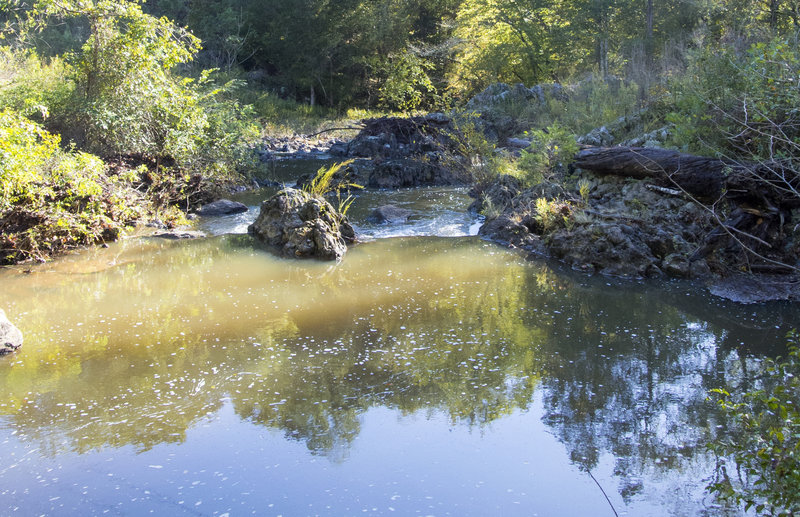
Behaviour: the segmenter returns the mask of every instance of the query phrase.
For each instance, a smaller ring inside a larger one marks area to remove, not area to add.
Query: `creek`
[[[267,190],[242,194],[236,199],[252,206],[250,213],[198,222],[212,237],[187,242],[137,238],[67,256],[43,266],[0,270],[4,310],[26,336],[22,350],[0,360],[0,492],[2,515],[246,515],[609,515],[738,515],[736,510],[719,506],[703,489],[714,473],[714,459],[704,446],[724,425],[706,395],[713,388],[744,381],[763,356],[781,353],[786,331],[798,324],[796,308],[786,304],[746,306],[719,301],[692,284],[620,281],[577,273],[477,238],[477,219],[465,213],[470,200],[461,188],[361,192],[348,213],[363,241],[350,249],[340,264],[279,259],[244,234]],[[380,225],[367,223],[368,210],[388,202],[413,211],[410,222]],[[319,166],[318,161],[286,162],[274,177],[282,181]]]

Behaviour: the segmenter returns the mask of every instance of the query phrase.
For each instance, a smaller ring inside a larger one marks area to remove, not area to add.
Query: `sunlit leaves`
[[[720,456],[717,477],[708,488],[724,499],[733,500],[748,509],[755,508],[759,514],[778,515],[793,515],[800,511],[800,385],[800,352],[797,333],[792,333],[789,355],[784,359],[766,362],[758,381],[757,388],[743,393],[739,390],[716,389],[711,392],[728,418],[731,429],[729,435],[714,442],[711,448]]]

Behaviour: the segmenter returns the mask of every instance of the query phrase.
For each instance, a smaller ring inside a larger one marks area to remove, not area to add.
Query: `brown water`
[[[3,308],[25,334],[25,347],[0,363],[0,515],[166,514],[171,515],[377,515],[683,515],[732,515],[703,493],[714,463],[703,446],[721,425],[706,399],[708,389],[743,379],[764,353],[779,351],[783,333],[797,323],[797,310],[787,305],[750,307],[722,304],[683,284],[641,284],[573,274],[472,237],[378,237],[415,232],[420,222],[374,230],[373,239],[350,249],[341,265],[276,258],[241,234],[188,242],[131,239],[106,249],[90,250],[23,273],[21,269],[0,271]],[[354,210],[357,225],[368,229],[365,206],[385,201],[365,193]],[[468,234],[471,223],[456,212],[440,226],[454,224],[448,234]],[[432,189],[415,196],[438,203],[444,195],[466,204],[464,194]],[[415,193],[406,191],[388,199],[414,206]],[[213,223],[218,230],[242,226],[239,218]]]

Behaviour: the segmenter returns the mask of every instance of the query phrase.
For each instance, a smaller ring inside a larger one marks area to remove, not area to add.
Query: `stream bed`
[[[460,188],[361,192],[348,213],[363,241],[350,249],[340,264],[280,259],[255,243],[245,232],[267,190],[241,194],[237,199],[253,207],[249,213],[197,222],[212,237],[186,242],[137,237],[75,254],[41,266],[0,270],[3,309],[26,336],[20,352],[0,359],[0,515],[536,515],[547,516],[740,515],[736,509],[721,507],[703,490],[714,474],[714,459],[704,446],[723,426],[707,396],[709,389],[744,381],[762,357],[783,352],[784,334],[799,323],[797,309],[787,304],[747,306],[723,302],[684,282],[632,282],[579,274],[475,237],[480,220],[465,212],[470,200]],[[371,208],[390,203],[413,211],[410,222],[379,225],[366,221]],[[289,164],[275,179],[284,180],[319,163]]]

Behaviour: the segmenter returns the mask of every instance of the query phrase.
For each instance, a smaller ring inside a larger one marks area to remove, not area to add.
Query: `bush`
[[[142,216],[145,210],[141,196],[128,187],[128,181],[134,178],[123,176],[109,177],[103,162],[95,156],[86,153],[61,150],[59,137],[46,131],[39,125],[5,108],[0,114],[0,181],[3,190],[0,199],[0,263],[10,263],[28,259],[42,259],[55,252],[74,246],[115,239],[123,227]]]
[[[46,61],[31,51],[15,51],[0,47],[0,105],[11,109],[31,119],[44,124],[49,128],[51,123],[55,122],[54,112],[61,116],[69,98],[74,94],[75,84],[71,77],[72,73],[71,68],[62,58],[52,58]]]
[[[518,163],[518,168],[523,171],[525,181],[530,185],[536,184],[549,179],[556,175],[563,176],[578,150],[578,146],[573,133],[568,129],[559,125],[554,125],[542,130],[534,130],[527,133],[532,142],[528,149],[523,151]]]
[[[711,449],[720,457],[716,480],[707,488],[719,497],[744,505],[746,511],[753,507],[760,515],[797,515],[800,509],[800,400],[800,340],[794,331],[790,336],[789,355],[784,359],[765,361],[762,375],[758,376],[758,389],[742,393],[731,393],[724,389],[713,390],[712,395],[727,418],[730,426],[726,437],[712,442]],[[729,468],[729,461],[736,465]]]
[[[384,108],[403,111],[415,110],[424,104],[429,105],[436,104],[437,91],[428,75],[434,67],[433,63],[410,51],[390,55],[386,58],[377,60],[377,64],[374,68],[375,73],[381,78],[382,84],[378,90],[379,96],[379,105]]]
[[[797,157],[797,142],[800,137],[800,92],[797,81],[800,70],[800,50],[796,39],[777,38],[770,41],[754,44],[744,53],[733,48],[708,46],[697,51],[692,57],[689,69],[683,79],[672,82],[674,110],[669,114],[669,121],[675,124],[674,145],[691,152],[719,154],[738,159],[767,160]]]

